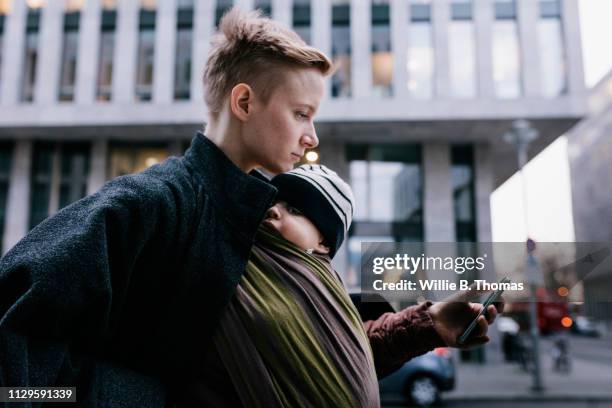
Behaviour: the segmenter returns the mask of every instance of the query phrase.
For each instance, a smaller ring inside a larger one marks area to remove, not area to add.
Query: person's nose
[[[266,219],[280,219],[281,215],[280,211],[277,204],[268,209],[266,215]]]
[[[318,146],[319,142],[319,140],[317,134],[313,124],[309,130],[303,137],[303,145],[308,149],[312,149]]]

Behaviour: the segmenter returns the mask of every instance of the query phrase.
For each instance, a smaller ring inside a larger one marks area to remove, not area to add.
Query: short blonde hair
[[[316,68],[324,75],[328,75],[332,68],[332,62],[324,53],[306,44],[295,32],[268,18],[262,17],[260,11],[244,12],[235,6],[222,17],[219,26],[219,33],[212,38],[210,51],[203,76],[205,99],[210,114],[215,115],[221,111],[225,99],[235,85],[245,82],[256,91],[258,97],[266,103],[273,91],[282,81],[278,80],[279,68]]]

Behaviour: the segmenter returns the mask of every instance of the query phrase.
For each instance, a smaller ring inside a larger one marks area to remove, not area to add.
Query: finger
[[[473,337],[478,337],[485,336],[487,333],[488,329],[488,325],[486,319],[484,315],[481,315],[478,319],[476,328],[475,329],[473,335]]]
[[[473,338],[460,347],[463,349],[467,349],[483,345],[489,342],[490,340],[491,339],[487,336],[483,336],[479,337]]]
[[[496,307],[493,305],[489,305],[485,314],[487,321],[488,324],[492,324],[495,320],[497,316],[498,313]]]

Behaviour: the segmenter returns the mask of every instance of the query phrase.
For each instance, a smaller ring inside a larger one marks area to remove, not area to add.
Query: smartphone
[[[488,295],[486,299],[481,310],[464,332],[459,338],[457,342],[460,345],[464,344],[475,328],[476,328],[479,317],[486,313],[487,308],[493,303],[496,302],[504,291],[503,289],[499,289]],[[509,283],[511,280],[505,276],[499,283]]]

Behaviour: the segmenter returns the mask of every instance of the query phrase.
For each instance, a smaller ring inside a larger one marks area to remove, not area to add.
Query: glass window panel
[[[351,97],[351,61],[350,12],[349,5],[334,5],[332,8],[332,61],[338,68],[331,79],[332,86],[331,97]]]
[[[112,11],[116,10],[116,8],[117,0],[102,0],[102,4],[103,10],[107,10]]]
[[[409,47],[407,53],[407,59],[408,81],[407,85],[409,93],[413,98],[426,99],[433,97],[434,54],[433,50],[432,29],[431,24],[427,22],[414,22],[409,25]]]
[[[112,86],[113,58],[115,41],[114,20],[114,12],[104,12],[107,13],[113,13],[113,26],[109,25],[102,31],[100,41],[100,48],[98,72],[97,91],[97,99],[100,101],[107,101],[111,100]]]
[[[476,241],[476,227],[475,204],[473,149],[471,145],[457,145],[451,147],[451,182],[453,193],[454,216],[455,220],[456,238],[457,242]]]
[[[178,100],[186,100],[190,98],[191,68],[192,42],[192,28],[180,28],[177,33],[177,42],[175,64],[175,88],[174,97]]]
[[[31,190],[29,227],[32,228],[49,216],[49,205],[51,193],[52,169],[53,156],[55,147],[51,144],[43,143],[37,143],[34,147],[31,181]]]
[[[136,96],[139,101],[147,101],[151,100],[152,94],[152,89],[154,62],[155,29],[145,28],[140,30],[139,35],[139,40],[137,56],[138,62],[136,78]]]
[[[174,96],[175,100],[186,100],[190,98],[190,89],[192,69],[191,63],[193,42],[193,8],[184,3],[183,8],[178,9],[176,46],[174,80]]]
[[[2,64],[3,47],[4,37],[4,25],[5,15],[0,12],[0,86],[1,88],[2,81],[1,74],[2,68],[1,70]]]
[[[73,13],[65,17],[76,21],[76,25],[73,21],[66,21],[63,39],[63,49],[61,65],[59,97],[60,101],[71,101],[74,97],[74,89],[76,74],[76,66],[79,34],[78,29],[78,23],[79,13]]]
[[[69,13],[75,12],[79,12],[83,8],[84,2],[86,0],[66,0],[65,5],[65,11]]]
[[[306,43],[311,44],[311,11],[310,0],[296,0],[293,4],[293,29]]]
[[[561,5],[559,0],[540,0],[539,7],[540,5],[540,16],[543,18],[561,18]]]
[[[364,221],[388,222],[407,221],[420,222],[422,215],[422,179],[420,162],[411,161],[419,155],[419,148],[414,146],[378,145],[366,148],[366,156],[361,158],[356,154],[350,162],[350,178],[355,197],[355,220]],[[352,155],[349,151],[349,160]]]
[[[476,62],[475,33],[474,24],[469,20],[451,21],[449,28],[449,40],[450,68],[451,87],[452,95],[459,98],[472,98],[476,96],[477,81],[476,80]]]
[[[508,19],[512,20],[516,19],[516,4],[515,0],[496,0],[494,4],[494,8],[495,18],[499,20],[503,20]]]
[[[391,50],[391,38],[389,18],[389,6],[386,4],[373,4],[372,9],[372,52],[371,56],[372,70],[372,90],[374,95],[387,97],[392,95],[392,83],[394,59]]]
[[[540,74],[543,97],[554,97],[566,92],[566,69],[563,39],[562,24],[560,18],[547,18],[541,19],[538,23],[538,28],[540,64]]]
[[[24,65],[22,75],[21,100],[25,102],[29,102],[33,101],[36,76],[36,71],[38,55],[38,45],[39,37],[38,33],[39,25],[39,9],[30,9],[27,14],[27,20],[24,56]]]
[[[89,173],[89,160],[90,148],[87,144],[81,145],[64,145],[61,152],[61,170],[59,200],[59,207],[60,209],[78,200],[86,195],[87,187],[87,181]]]
[[[260,10],[263,14],[264,16],[271,17],[272,13],[272,9],[271,0],[255,0],[254,8]]]
[[[494,22],[493,33],[493,73],[495,86],[496,96],[503,99],[514,98],[518,98],[521,94],[521,66],[520,51],[518,35],[518,28],[515,20],[498,20]]]
[[[454,0],[451,4],[451,20],[472,20],[472,4],[471,0]]]
[[[5,15],[9,14],[12,0],[0,0],[0,15]]]
[[[113,178],[123,175],[141,172],[151,166],[161,162],[166,159],[169,155],[166,147],[156,146],[117,146],[111,149],[110,160],[110,176]]]
[[[217,3],[215,11],[215,27],[218,27],[220,21],[223,15],[231,8],[233,4],[232,0],[217,0]]]

